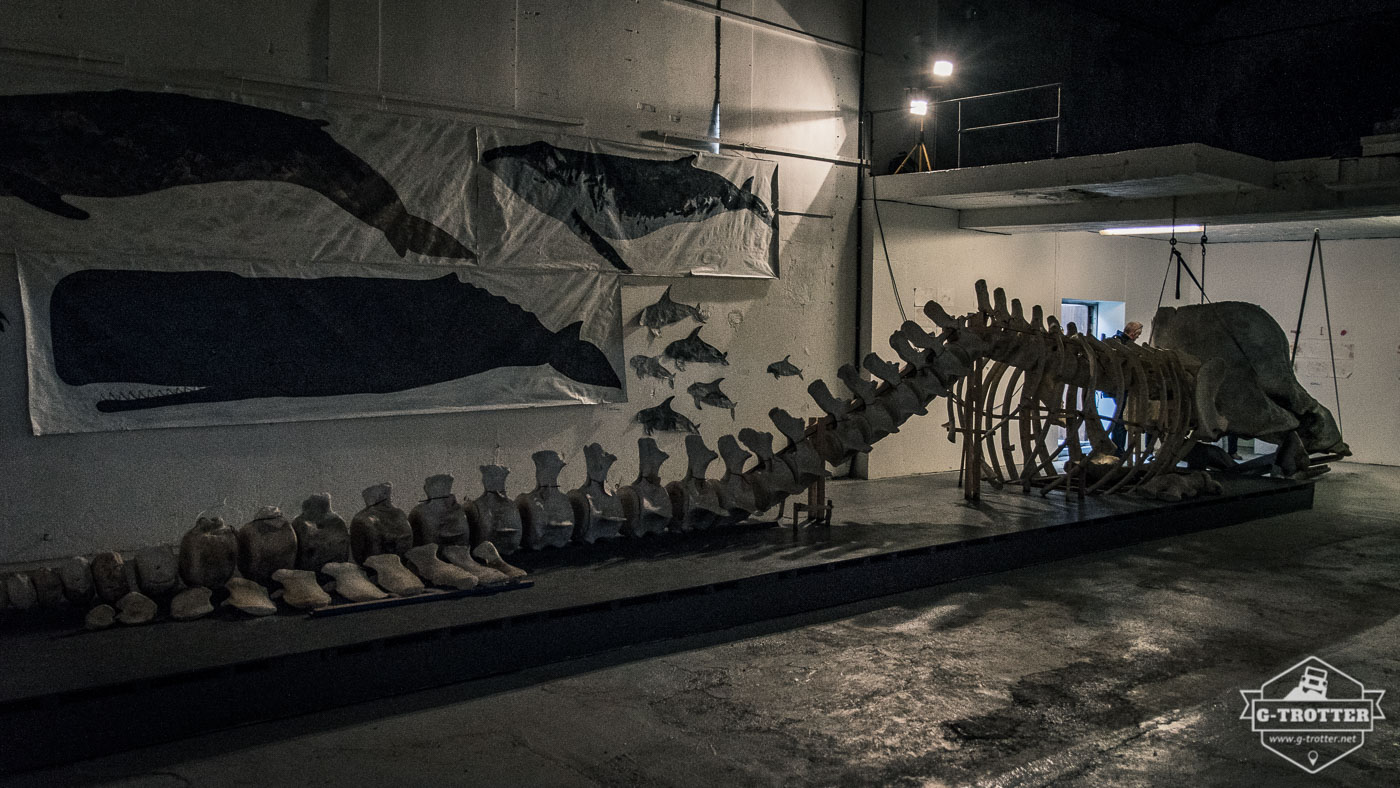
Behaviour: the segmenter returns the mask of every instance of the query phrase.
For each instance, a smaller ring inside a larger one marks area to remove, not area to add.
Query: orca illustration
[[[0,195],[11,195],[55,215],[82,221],[90,214],[62,199],[65,195],[112,198],[140,195],[184,185],[234,181],[266,181],[290,183],[318,192],[365,224],[381,230],[400,257],[410,250],[426,255],[471,260],[476,255],[434,223],[410,213],[391,184],[381,174],[323,130],[327,122],[256,107],[176,93],[114,90],[0,96]]]
[[[619,389],[622,381],[600,348],[579,338],[580,322],[553,333],[531,312],[451,274],[429,280],[353,277],[297,278],[249,277],[218,271],[157,272],[92,269],[70,273],[56,284],[50,300],[50,325],[55,371],[69,385],[108,383],[118,387],[96,405],[103,412],[125,411],[188,403],[226,401],[265,397],[301,397],[394,392],[459,379],[500,367],[548,365],[574,381]],[[121,388],[124,384],[160,387],[144,391]]]
[[[484,152],[480,161],[517,194],[539,210],[559,220],[619,270],[632,271],[608,240],[628,240],[643,237],[661,228],[683,222],[699,222],[729,211],[750,211],[770,225],[772,218],[767,204],[753,193],[752,177],[737,187],[723,176],[697,166],[697,153],[671,161],[655,160],[561,148],[541,140],[526,144],[493,148]]]

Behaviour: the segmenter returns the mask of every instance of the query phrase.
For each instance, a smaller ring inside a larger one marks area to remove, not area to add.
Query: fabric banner
[[[542,136],[531,131],[478,128],[479,163],[491,175],[478,177],[474,211],[482,257],[492,265],[569,267],[600,265],[614,271],[669,276],[692,274],[777,277],[777,165],[771,161],[633,146],[565,136]]]
[[[0,83],[0,227],[19,250],[119,252],[182,259],[193,257],[310,260],[396,260],[461,266],[477,262],[469,219],[470,177],[475,148],[473,126],[448,120],[249,97],[225,92],[163,89],[108,77],[6,64]]]
[[[18,260],[27,342],[31,423],[36,434],[289,421],[530,406],[624,401],[619,277],[600,270],[507,270],[398,263],[301,263],[219,259],[177,260],[133,256],[20,252]]]
[[[0,228],[20,250],[120,252],[178,259],[199,257],[312,261],[365,260],[513,268],[584,268],[662,275],[703,274],[772,277],[776,275],[776,163],[755,159],[675,152],[476,126],[444,118],[265,98],[230,92],[145,85],[125,79],[6,63],[0,87]]]

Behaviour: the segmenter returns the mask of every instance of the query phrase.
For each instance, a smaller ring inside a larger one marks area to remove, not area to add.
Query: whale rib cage
[[[949,441],[964,440],[964,491],[973,498],[983,477],[996,486],[1019,484],[1026,493],[1036,486],[1045,494],[1057,489],[1081,495],[1127,493],[1174,469],[1195,443],[1198,360],[1182,352],[1087,336],[1034,308],[1028,321],[1018,300],[1008,302],[1000,287],[989,297],[985,281],[977,282],[978,310],[955,318],[931,300],[923,310],[940,332],[934,336],[910,320],[890,336],[890,344],[903,363],[894,365],[871,353],[862,363],[880,382],[868,383],[848,364],[838,374],[854,396],[845,400],[832,395],[824,381],[813,382],[808,391],[827,416],[797,435],[776,408],[773,422],[791,439],[788,446],[744,475],[756,484],[786,466],[803,488],[822,477],[811,455],[836,465],[865,450],[914,415],[923,415],[936,397],[946,398]],[[1108,435],[1119,424],[1128,434],[1128,451],[1118,452]],[[1116,404],[1112,416],[1100,416],[1094,394],[1111,396]],[[1078,438],[1082,429],[1090,449],[1086,452]]]

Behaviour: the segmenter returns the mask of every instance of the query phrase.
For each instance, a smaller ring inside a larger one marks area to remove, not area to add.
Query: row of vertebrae
[[[843,365],[836,374],[851,396],[837,396],[823,379],[811,382],[807,392],[826,415],[810,424],[778,407],[769,410],[769,418],[787,442],[781,450],[774,451],[774,434],[746,428],[718,439],[718,454],[708,448],[697,433],[685,436],[689,465],[685,480],[660,487],[659,464],[666,456],[649,437],[640,439],[641,471],[637,481],[621,490],[631,524],[635,512],[648,516],[657,526],[631,530],[688,529],[737,522],[767,511],[831,474],[827,466],[840,465],[859,453],[869,452],[877,441],[896,432],[910,417],[927,414],[932,399],[950,394],[949,387],[972,369],[973,356],[941,336],[932,336],[913,323],[906,323],[889,341],[903,365],[890,362],[871,352],[861,362],[872,381],[852,364]],[[705,479],[705,469],[717,456],[724,459],[725,473],[718,481]],[[744,470],[750,459],[757,458],[753,467]]]
[[[331,509],[330,494],[315,494],[303,501],[301,513],[290,521],[277,506],[262,506],[251,520],[234,529],[220,517],[201,515],[175,546],[157,545],[136,552],[132,560],[111,551],[9,574],[4,579],[2,605],[20,610],[88,606],[87,627],[97,629],[116,623],[139,624],[154,620],[163,606],[175,620],[191,620],[213,612],[216,595],[223,605],[253,616],[277,613],[276,598],[295,609],[315,609],[332,604],[331,589],[345,602],[365,602],[393,596],[415,596],[433,587],[458,590],[511,583],[526,573],[506,563],[490,542],[473,548],[468,542],[463,509],[450,494],[451,476],[439,475],[426,480],[428,498],[407,514],[393,505],[389,483],[375,484],[363,491],[365,506],[348,523]]]

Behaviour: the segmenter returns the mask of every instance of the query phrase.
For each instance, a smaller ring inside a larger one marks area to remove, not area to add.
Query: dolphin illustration
[[[369,164],[324,132],[327,122],[247,105],[174,93],[114,90],[0,96],[0,195],[13,196],[53,214],[75,220],[87,219],[89,213],[63,200],[64,195],[110,198],[140,195],[184,185],[232,181],[285,182],[316,191],[365,224],[382,231],[400,257],[410,250],[426,255],[471,260],[476,255],[445,230],[409,212],[392,185]]]
[[[629,361],[630,366],[638,377],[650,377],[666,381],[672,389],[675,385],[675,374],[660,363],[662,356],[633,355]]]
[[[701,408],[702,404],[714,407],[728,409],[731,414],[731,421],[735,418],[736,403],[732,400],[720,389],[719,385],[725,379],[721,377],[709,383],[695,382],[688,387],[687,392],[693,397],[697,411]]]
[[[550,332],[533,313],[451,274],[429,280],[341,277],[309,279],[243,276],[219,271],[160,272],[89,269],[68,274],[56,284],[49,303],[54,367],[60,379],[71,385],[113,383],[113,392],[96,404],[99,411],[108,412],[153,408],[183,403],[395,392],[466,377],[500,367],[548,365],[575,382],[621,389],[620,378],[600,348],[579,338],[581,322]],[[133,386],[156,386],[155,390],[131,391]]]
[[[659,336],[662,328],[681,321],[689,317],[700,323],[705,323],[706,319],[698,304],[694,307],[674,301],[671,297],[671,289],[669,285],[657,302],[644,308],[639,314],[637,319],[639,324],[648,328],[652,336]]]
[[[802,380],[802,370],[790,362],[790,354],[783,357],[780,361],[769,364],[766,371],[774,376],[775,380],[779,379],[784,376],[797,376]]]
[[[674,410],[671,405],[674,395],[663,401],[660,405],[640,410],[634,418],[636,422],[642,425],[646,435],[650,436],[656,431],[668,431],[690,433],[699,433],[699,425]]]
[[[687,362],[718,364],[728,366],[727,352],[722,352],[699,337],[699,332],[703,326],[696,326],[687,337],[669,343],[662,353],[665,357],[671,359],[678,369],[684,370]]]
[[[697,166],[698,153],[673,160],[656,160],[560,148],[541,140],[527,144],[497,147],[484,152],[480,160],[512,190],[536,208],[562,222],[614,266],[622,271],[632,271],[609,241],[637,239],[667,226],[683,222],[700,222],[729,211],[750,211],[770,225],[773,217],[764,201],[753,193],[752,177],[738,187],[722,176]]]

